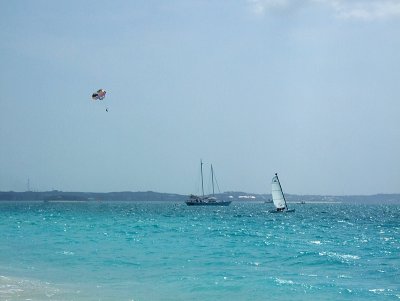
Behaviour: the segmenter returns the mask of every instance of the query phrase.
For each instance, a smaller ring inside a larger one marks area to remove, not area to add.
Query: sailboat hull
[[[232,201],[226,201],[208,202],[199,202],[193,201],[195,202],[190,201],[186,201],[186,204],[189,206],[229,206],[231,202]]]
[[[295,209],[290,209],[281,211],[274,210],[270,210],[269,213],[290,213],[295,212]]]

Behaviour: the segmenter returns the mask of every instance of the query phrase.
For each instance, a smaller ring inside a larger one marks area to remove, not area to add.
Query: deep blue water
[[[170,203],[94,203],[0,202],[0,300],[133,300],[137,301],[184,300],[400,300],[400,205],[365,205],[319,204],[291,205],[296,209],[296,213],[278,214],[267,213],[272,205],[255,203],[233,203],[228,207],[188,207],[184,204]]]

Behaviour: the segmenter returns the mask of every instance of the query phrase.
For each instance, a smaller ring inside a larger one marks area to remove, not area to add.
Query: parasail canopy
[[[106,92],[104,89],[98,89],[100,90],[96,90],[98,91],[92,94],[92,99],[95,100],[101,100],[105,98]]]

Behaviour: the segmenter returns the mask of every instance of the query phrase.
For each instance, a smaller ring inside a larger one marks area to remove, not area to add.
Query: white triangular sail
[[[277,175],[275,175],[272,179],[272,191],[271,189],[273,202],[277,209],[281,209],[286,207],[285,201],[281,186]]]

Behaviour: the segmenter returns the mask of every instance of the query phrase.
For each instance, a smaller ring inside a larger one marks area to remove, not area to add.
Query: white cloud
[[[372,20],[392,18],[395,17],[400,17],[400,0],[365,0],[363,1],[359,0],[355,1],[337,0],[317,0],[314,2],[317,2],[328,5],[334,10],[337,17],[348,19]]]
[[[294,7],[318,5],[327,7],[331,9],[336,17],[346,19],[355,19],[368,21],[382,19],[395,18],[400,17],[400,0],[306,0],[302,1],[294,0],[247,0],[253,12],[258,15],[263,15],[269,11],[272,11],[278,9],[289,9]]]
[[[273,9],[289,7],[291,5],[291,1],[289,0],[247,0],[250,4],[251,9],[255,14],[259,15],[263,15],[268,11]]]

